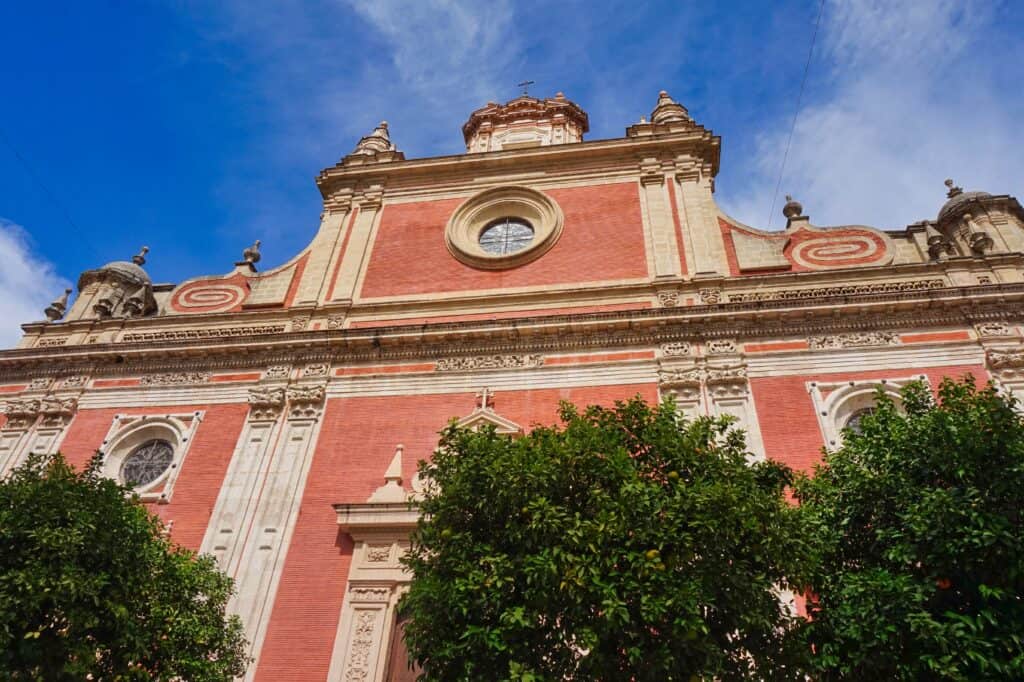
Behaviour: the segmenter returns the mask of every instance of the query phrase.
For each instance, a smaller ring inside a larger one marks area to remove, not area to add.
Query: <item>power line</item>
[[[65,206],[49,188],[26,158],[16,148],[4,130],[0,127],[0,138],[22,165],[33,180],[43,191],[60,212],[69,225],[75,230],[76,238],[98,259],[102,258],[84,236],[84,232],[73,219]]]
[[[824,7],[825,0],[820,0],[819,9],[816,21],[801,82],[795,109],[788,138],[780,168],[777,184],[772,198],[772,202],[767,225],[770,229],[778,195],[780,190],[789,153],[799,113],[816,40]]]

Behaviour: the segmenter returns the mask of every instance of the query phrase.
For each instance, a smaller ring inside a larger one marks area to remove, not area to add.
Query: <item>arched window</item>
[[[110,430],[100,449],[104,456],[101,474],[131,488],[145,501],[168,502],[183,461],[201,419],[201,412],[185,414],[152,416],[148,415],[118,415],[114,420]]]

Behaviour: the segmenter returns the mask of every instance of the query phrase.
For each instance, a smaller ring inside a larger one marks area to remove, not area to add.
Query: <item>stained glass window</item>
[[[125,458],[121,468],[121,478],[126,484],[137,488],[153,482],[165,472],[171,464],[173,459],[173,447],[168,441],[159,439],[152,439],[138,446]]]
[[[533,241],[534,235],[533,227],[523,219],[511,217],[505,217],[491,222],[481,233],[479,239],[479,244],[486,252],[497,255],[505,255],[514,253],[523,249]]]

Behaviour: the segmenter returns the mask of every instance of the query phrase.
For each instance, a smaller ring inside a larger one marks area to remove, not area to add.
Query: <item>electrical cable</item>
[[[778,196],[781,186],[788,157],[801,105],[802,99],[811,62],[825,2],[825,0],[820,0],[819,9],[802,78],[789,134],[780,168],[777,184],[773,196],[767,225],[770,230]]]

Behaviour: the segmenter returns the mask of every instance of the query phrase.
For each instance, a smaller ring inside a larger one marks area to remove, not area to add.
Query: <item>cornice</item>
[[[240,337],[217,337],[185,341],[159,341],[25,349],[0,352],[0,380],[8,381],[41,376],[130,376],[155,372],[206,371],[316,362],[349,363],[418,360],[495,353],[546,353],[639,346],[649,347],[664,343],[725,338],[744,340],[837,334],[868,330],[909,330],[969,325],[994,320],[1014,320],[1023,317],[1024,287],[1023,283],[829,296],[811,300],[773,300],[583,314],[544,316],[514,319],[396,326],[380,328],[321,330]]]
[[[640,138],[619,138],[510,150],[440,156],[355,167],[340,164],[323,170],[316,179],[323,198],[328,197],[342,186],[370,182],[388,184],[397,181],[418,183],[424,188],[441,181],[449,182],[454,174],[478,181],[490,172],[499,173],[507,172],[509,168],[542,166],[556,161],[560,170],[570,170],[576,165],[591,163],[597,160],[616,160],[635,164],[638,158],[665,155],[674,157],[687,153],[701,158],[710,164],[712,175],[716,175],[719,169],[721,138],[701,126],[695,126],[692,130]]]

